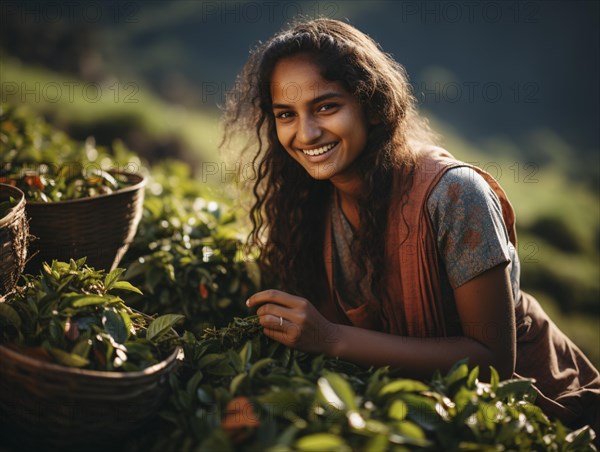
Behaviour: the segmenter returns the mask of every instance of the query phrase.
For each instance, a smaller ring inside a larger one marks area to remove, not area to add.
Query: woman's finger
[[[267,302],[274,303],[290,308],[292,308],[298,304],[300,298],[285,292],[273,289],[268,289],[254,294],[246,300],[246,305],[250,308]]]
[[[294,323],[286,321],[285,319],[281,320],[277,318],[275,326],[264,326],[263,332],[268,337],[282,343],[287,346],[292,347],[296,346],[301,336],[299,328]]]
[[[263,327],[271,329],[280,330],[285,328],[289,322],[281,316],[269,314],[259,316],[259,321]]]
[[[290,318],[294,313],[288,308],[284,307],[284,306],[269,302],[264,304],[260,305],[256,312],[258,316],[272,315],[277,317],[281,316],[284,318]]]

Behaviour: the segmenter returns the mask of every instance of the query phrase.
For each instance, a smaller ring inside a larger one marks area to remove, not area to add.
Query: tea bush
[[[178,374],[171,379],[172,394],[166,407],[160,414],[161,420],[143,442],[131,446],[131,450],[179,451],[198,450],[288,451],[353,450],[383,451],[388,450],[463,450],[574,451],[595,450],[591,443],[594,433],[587,427],[570,432],[559,422],[551,422],[534,403],[535,393],[530,379],[499,381],[496,371],[492,369],[491,383],[478,381],[478,367],[469,368],[465,361],[458,362],[444,377],[437,373],[429,383],[397,377],[387,368],[363,368],[337,359],[309,355],[287,348],[263,335],[256,317],[235,318],[227,328],[208,329],[198,341],[189,331],[182,338],[186,358]]]

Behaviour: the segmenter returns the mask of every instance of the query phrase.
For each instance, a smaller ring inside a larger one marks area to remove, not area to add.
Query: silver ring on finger
[[[283,324],[283,319],[280,315],[279,320],[280,318],[279,326],[281,327]]]

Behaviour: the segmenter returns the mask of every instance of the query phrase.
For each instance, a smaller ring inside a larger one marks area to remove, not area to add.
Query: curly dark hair
[[[290,28],[279,32],[252,52],[227,98],[224,113],[225,132],[221,147],[226,147],[238,133],[245,133],[243,152],[254,149],[252,161],[255,178],[239,178],[253,189],[254,199],[250,212],[252,228],[247,245],[259,251],[258,260],[267,284],[307,298],[318,305],[326,285],[323,256],[324,221],[332,195],[333,185],[327,180],[315,180],[287,154],[278,139],[272,107],[270,84],[273,71],[279,59],[300,54],[308,54],[313,58],[325,80],[338,82],[356,98],[366,114],[377,118],[377,122],[369,127],[366,147],[354,163],[363,178],[365,190],[358,204],[360,226],[351,245],[352,255],[362,274],[367,276],[369,267],[374,269],[369,282],[373,295],[380,298],[384,292],[381,279],[385,265],[385,233],[393,172],[399,170],[410,177],[414,165],[416,145],[435,143],[435,135],[417,112],[416,105],[404,68],[389,55],[383,52],[375,41],[349,24],[332,19],[314,19],[293,24]],[[412,178],[403,176],[403,191],[408,190]]]

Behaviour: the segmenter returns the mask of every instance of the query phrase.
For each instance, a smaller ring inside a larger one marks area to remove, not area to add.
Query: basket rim
[[[27,201],[27,206],[32,206],[36,207],[59,205],[69,205],[90,202],[97,199],[110,197],[115,195],[139,190],[145,186],[148,180],[148,175],[141,173],[135,173],[123,171],[118,171],[110,170],[109,173],[114,174],[119,174],[124,175],[130,179],[137,179],[139,180],[132,185],[122,188],[107,194],[102,194],[94,196],[68,200],[48,202],[32,201]]]
[[[16,187],[9,184],[0,183],[0,191],[5,190],[9,192],[14,191],[16,195],[20,196],[20,198],[16,205],[12,208],[8,214],[0,218],[0,227],[3,227],[4,225],[13,221],[15,216],[19,215],[19,211],[24,207],[26,203],[25,194],[22,190]]]
[[[112,380],[139,379],[153,375],[171,366],[175,361],[179,359],[183,351],[182,347],[177,345],[169,356],[161,361],[140,371],[121,372],[111,371],[103,371],[70,367],[57,364],[44,362],[18,352],[4,345],[0,345],[0,354],[3,354],[9,358],[39,370],[45,370],[69,376],[82,376],[107,378]]]

